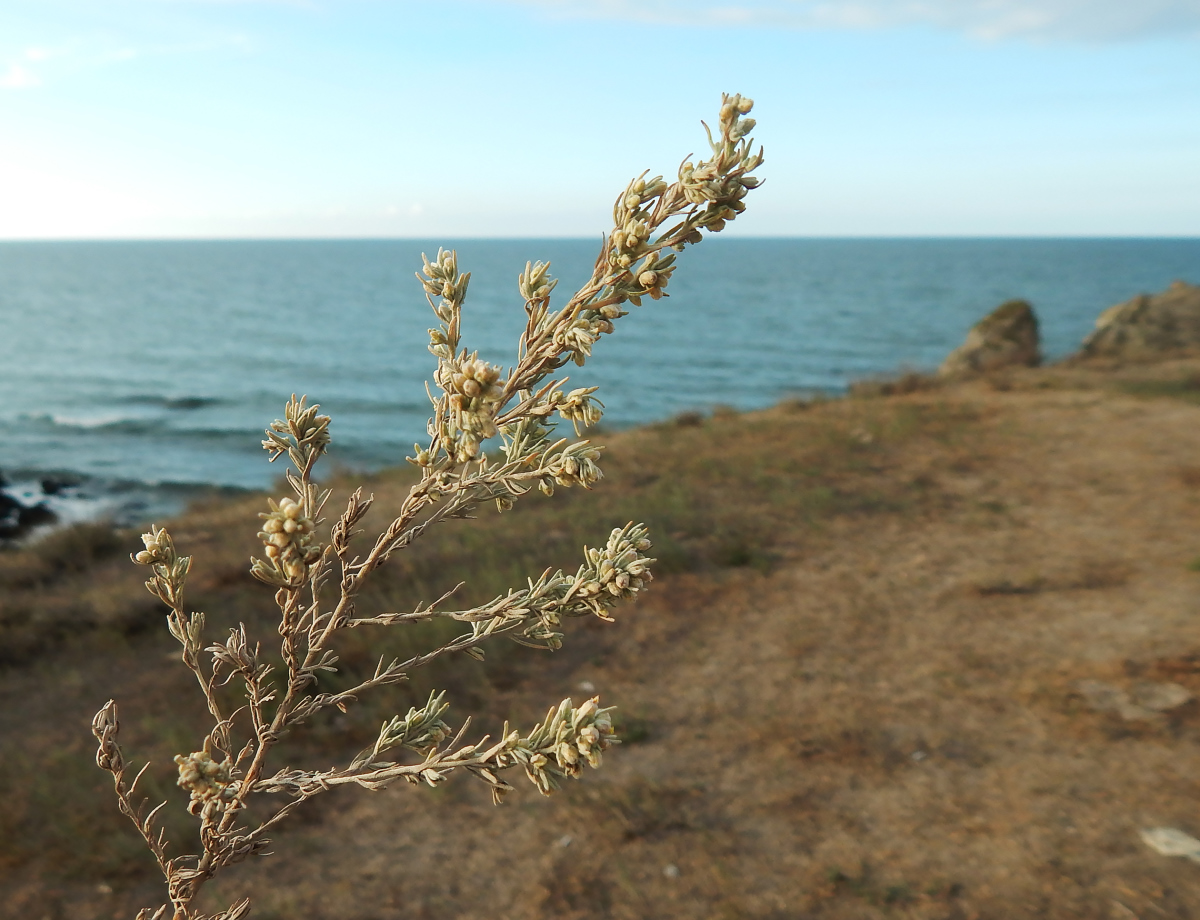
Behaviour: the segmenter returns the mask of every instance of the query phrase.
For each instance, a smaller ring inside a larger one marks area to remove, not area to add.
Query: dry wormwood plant
[[[115,702],[109,701],[94,718],[98,765],[113,775],[120,810],[134,822],[165,876],[171,903],[138,912],[141,920],[201,920],[193,905],[204,884],[222,870],[268,848],[267,832],[304,801],[345,783],[377,790],[399,779],[436,786],[457,769],[487,783],[497,804],[511,788],[500,774],[518,765],[543,795],[601,761],[601,752],[614,742],[609,708],[563,700],[527,735],[506,725],[498,737],[464,743],[468,722],[455,730],[442,719],[448,707],[443,692],[383,725],[375,742],[346,765],[322,771],[268,770],[268,756],[281,737],[324,708],[345,707],[367,690],[404,680],[408,672],[444,654],[462,652],[482,659],[482,643],[501,633],[535,648],[559,649],[563,619],[591,614],[607,620],[610,606],[635,596],[650,579],[647,531],[641,524],[616,529],[601,548],[584,548],[584,562],[574,574],[548,571],[482,606],[461,610],[438,609],[455,591],[413,611],[360,614],[355,601],[371,573],[441,520],[468,517],[481,502],[494,501],[502,512],[534,486],[551,495],[556,486],[589,488],[600,479],[599,449],[586,440],[553,439],[553,413],[572,423],[576,434],[601,418],[594,387],[564,391],[551,375],[569,361],[582,365],[601,336],[612,332],[625,303],[663,297],[677,251],[721,229],[741,211],[763,154],[752,152],[751,99],[725,95],[710,159],[682,163],[675,183],[639,177],[615,200],[613,231],[605,238],[590,280],[560,309],[551,311],[549,264],[529,263],[518,280],[528,319],[508,375],[461,346],[461,311],[471,275],[459,272],[455,253],[441,251],[418,275],[438,320],[428,348],[437,359],[428,444],[409,458],[422,472],[390,524],[363,552],[350,549],[372,499],[355,490],[322,546],[316,533],[328,495],[311,480],[314,466],[329,445],[328,418],[294,396],[262,442],[272,461],[285,454],[292,464],[285,477],[295,496],[270,501],[262,520],[263,557],[251,559],[251,574],[276,590],[282,669],[263,661],[260,644],[239,625],[223,642],[204,639],[205,614],[187,611],[183,593],[192,558],[179,555],[168,532],[154,526],[134,560],[152,570],[146,587],[169,607],[168,626],[204,694],[214,724],[197,751],[176,756],[180,786],[191,792],[189,810],[199,821],[200,854],[172,856],[154,818],[162,807],[134,803],[138,777],[127,782]],[[339,630],[400,625],[444,617],[463,623],[465,632],[449,643],[407,660],[380,661],[372,677],[341,693],[319,692],[319,672],[335,670],[334,642]],[[280,794],[287,800],[268,814],[254,814],[249,802],[260,793]],[[248,899],[204,919],[233,920],[249,911]],[[245,704],[231,710],[225,686],[244,687]],[[490,456],[481,445],[498,435],[501,443]]]

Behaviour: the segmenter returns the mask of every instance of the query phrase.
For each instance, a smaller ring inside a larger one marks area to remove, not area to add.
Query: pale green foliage
[[[346,707],[370,689],[404,680],[412,669],[457,651],[482,658],[482,643],[503,632],[520,643],[554,650],[562,645],[564,619],[592,615],[608,621],[614,603],[635,598],[651,579],[646,527],[632,523],[613,531],[602,547],[586,548],[577,572],[547,571],[485,604],[462,610],[438,609],[455,591],[412,611],[358,615],[355,602],[371,573],[441,520],[471,516],[481,502],[494,501],[503,512],[534,486],[551,495],[556,487],[593,486],[601,479],[600,449],[587,441],[555,437],[554,415],[572,424],[576,437],[602,417],[595,386],[565,392],[553,373],[571,361],[581,366],[626,312],[622,305],[665,296],[676,253],[740,214],[763,155],[751,151],[750,99],[725,96],[709,159],[681,165],[677,183],[641,176],[614,203],[614,228],[604,241],[590,280],[557,311],[549,305],[556,284],[544,262],[528,263],[517,282],[528,318],[513,366],[505,371],[462,346],[462,311],[471,275],[459,271],[456,253],[442,251],[417,274],[439,323],[430,332],[429,351],[437,358],[427,445],[416,445],[410,459],[422,472],[390,523],[363,550],[351,549],[372,499],[356,489],[322,545],[318,536],[328,495],[311,480],[314,467],[329,445],[329,418],[294,395],[262,443],[273,461],[286,455],[291,496],[269,502],[259,534],[264,554],[251,559],[251,574],[275,590],[283,672],[261,658],[260,647],[240,625],[223,642],[204,639],[205,614],[186,610],[184,594],[191,558],[179,555],[168,532],[154,526],[133,561],[151,567],[148,589],[169,607],[168,626],[203,691],[213,723],[198,752],[178,755],[179,785],[190,792],[190,812],[199,818],[200,854],[169,857],[153,816],[132,803],[137,780],[126,785],[115,703],[110,701],[94,718],[98,764],[113,774],[121,810],[137,825],[167,880],[170,904],[138,917],[199,920],[192,903],[205,882],[223,869],[267,848],[266,832],[302,802],[340,784],[379,789],[398,779],[435,786],[457,769],[485,781],[497,803],[512,788],[499,774],[518,765],[543,795],[557,789],[560,780],[600,766],[602,752],[614,741],[610,711],[591,699],[577,707],[567,698],[526,735],[506,725],[498,738],[464,743],[470,720],[454,731],[445,720],[444,693],[432,693],[426,705],[384,723],[374,744],[345,766],[322,771],[283,770],[267,775],[267,756],[282,736],[321,710]],[[318,691],[320,672],[337,670],[333,641],[342,629],[392,626],[436,618],[461,622],[465,632],[450,642],[407,660],[379,661],[372,677],[336,694]],[[283,793],[289,800],[268,819],[252,819],[248,802],[259,793]],[[246,703],[229,712],[223,686],[242,686]],[[244,900],[209,920],[233,920],[249,910]],[[500,442],[489,456],[483,444],[498,437]]]

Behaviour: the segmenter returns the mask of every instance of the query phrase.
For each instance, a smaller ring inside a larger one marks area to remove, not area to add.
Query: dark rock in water
[[[204,397],[183,397],[179,398],[167,399],[163,403],[167,409],[183,410],[193,410],[203,408],[213,404],[216,400]]]
[[[56,522],[58,518],[54,511],[41,502],[27,506],[0,490],[0,540],[13,540],[22,537],[35,527]]]
[[[0,536],[4,536],[5,528],[10,527],[15,527],[19,518],[19,515],[24,506],[0,490]]]
[[[56,523],[58,519],[58,515],[43,503],[39,503],[23,507],[18,515],[18,525],[23,533],[40,525]]]
[[[49,496],[62,494],[63,490],[79,486],[82,483],[79,477],[68,475],[49,475],[41,478],[40,482],[42,493]]]
[[[1031,305],[1023,300],[1012,300],[1001,305],[975,325],[968,334],[964,344],[950,354],[939,369],[941,376],[957,376],[985,372],[1008,366],[1036,366],[1041,362],[1040,341],[1038,321]]]
[[[1088,357],[1099,356],[1130,358],[1153,357],[1170,351],[1200,347],[1200,287],[1176,280],[1166,291],[1154,295],[1141,294],[1128,301],[1109,308],[1097,318],[1095,330],[1084,340],[1081,354]]]

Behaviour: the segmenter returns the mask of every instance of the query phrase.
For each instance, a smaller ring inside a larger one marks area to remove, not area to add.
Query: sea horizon
[[[1200,234],[990,234],[986,233],[926,234],[748,234],[735,232],[705,238],[710,241],[822,241],[1037,241],[1200,241]],[[0,244],[85,243],[185,243],[208,242],[226,243],[249,242],[419,242],[439,239],[436,235],[373,236],[369,235],[223,236],[196,236],[62,237],[0,237]],[[578,242],[599,241],[601,235],[463,235],[446,234],[444,237],[467,242],[560,241]]]
[[[332,460],[343,468],[370,470],[401,464],[424,432],[429,407],[423,387],[435,364],[425,347],[432,315],[413,273],[438,247],[458,249],[460,270],[473,272],[464,312],[464,345],[496,364],[509,365],[525,317],[515,279],[527,260],[550,261],[559,284],[557,304],[589,276],[599,237],[382,238],[211,238],[0,240],[0,468],[23,499],[63,503],[79,492],[109,497],[106,513],[129,521],[177,504],[189,488],[267,488],[279,470],[267,465],[258,442],[291,393],[306,393],[334,416]],[[724,405],[753,410],[802,393],[842,393],[851,381],[904,370],[932,371],[980,318],[1006,299],[1029,299],[1041,321],[1044,353],[1052,361],[1074,351],[1104,308],[1180,280],[1200,283],[1200,237],[881,237],[739,236],[711,238],[682,254],[666,300],[631,308],[585,368],[569,367],[571,386],[599,386],[608,428],[621,428]],[[81,483],[54,496],[36,494],[45,477]]]

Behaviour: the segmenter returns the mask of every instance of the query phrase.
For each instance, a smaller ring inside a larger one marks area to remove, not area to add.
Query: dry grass
[[[279,831],[276,857],[213,884],[222,899],[255,892],[256,916],[334,918],[836,918],[1185,917],[1200,914],[1200,879],[1193,864],[1153,854],[1136,837],[1140,828],[1163,824],[1198,834],[1196,768],[1200,707],[1190,702],[1151,722],[1091,709],[1078,686],[1089,679],[1122,688],[1168,680],[1200,693],[1200,641],[1195,624],[1200,528],[1200,410],[1178,394],[1129,384],[1190,379],[1200,362],[1118,369],[1050,368],[884,398],[840,400],[654,426],[610,438],[605,480],[594,494],[568,493],[471,524],[452,522],[389,570],[371,601],[398,605],[458,581],[470,556],[470,599],[487,596],[517,573],[575,558],[579,544],[636,514],[654,530],[663,576],[617,627],[588,622],[554,655],[493,654],[485,664],[459,659],[317,728],[291,758],[324,760],[372,737],[382,719],[439,684],[490,721],[537,716],[545,698],[591,686],[621,706],[627,740],[598,773],[551,800],[522,789],[500,809],[466,781],[422,793],[400,787],[369,797],[335,792],[315,816]],[[0,778],[12,792],[0,806],[0,913],[14,916],[117,917],[155,898],[154,866],[115,816],[91,761],[86,725],[96,700],[111,694],[141,703],[123,712],[131,747],[153,753],[156,783],[173,798],[170,758],[204,721],[163,637],[82,611],[90,626],[41,634],[38,661],[6,670],[0,683]],[[197,553],[194,600],[218,625],[271,616],[244,571],[254,534],[241,545],[218,536],[247,511],[236,505],[190,516],[174,533],[181,547]],[[29,623],[69,623],[57,605],[81,576],[65,571],[34,579],[8,574],[4,605],[23,604]],[[142,590],[121,559],[95,559],[85,577],[106,586],[114,611]],[[343,661],[363,669],[381,650],[355,632]],[[404,472],[380,475],[371,486],[383,503],[408,489]],[[388,641],[427,645],[419,626]],[[20,573],[11,555],[0,572]]]

